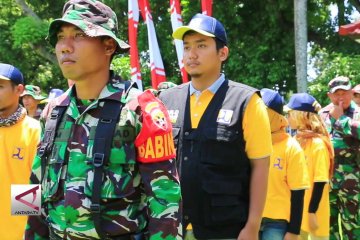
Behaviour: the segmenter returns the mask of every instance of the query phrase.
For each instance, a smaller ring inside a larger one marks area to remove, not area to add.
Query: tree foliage
[[[213,4],[213,16],[219,19],[224,25],[227,30],[230,52],[230,57],[224,66],[224,70],[229,78],[259,88],[267,87],[277,89],[283,93],[290,93],[296,91],[296,82],[294,40],[294,10],[293,1],[283,0],[227,0],[223,1],[215,0]],[[35,0],[0,0],[0,62],[8,62],[17,66],[23,71],[28,83],[38,84],[46,91],[53,87],[66,88],[66,81],[63,77],[56,63],[53,50],[46,41],[47,27],[50,21],[61,16],[61,12],[65,1]],[[355,71],[360,67],[359,57],[360,49],[358,44],[348,38],[339,36],[337,32],[338,26],[354,21],[351,17],[352,13],[357,12],[360,7],[358,1],[326,0],[308,0],[308,38],[311,49],[308,55],[318,76],[309,82],[309,92],[319,99],[322,104],[326,104],[326,85],[329,80],[338,75],[348,75],[356,84],[360,81]],[[150,0],[153,19],[155,26],[160,49],[166,72],[167,79],[179,84],[181,80],[171,29],[169,1],[157,0]],[[140,52],[142,69],[142,76],[145,87],[150,85],[150,76],[147,31],[146,26],[141,18],[138,30],[138,47]],[[119,37],[127,41],[128,32],[127,21],[127,0],[103,0],[117,13],[119,25]],[[201,1],[181,0],[183,22],[187,23],[195,13],[201,12]],[[129,55],[122,55],[115,58],[112,64],[113,69],[124,77],[130,78]],[[332,17],[332,9],[338,9],[337,15]],[[27,11],[23,6],[29,7]]]
[[[11,29],[12,34],[14,39],[13,46],[15,48],[21,48],[23,44],[31,44],[36,45],[43,42],[44,40],[44,36],[46,36],[47,32],[48,26],[47,22],[38,21],[31,17],[27,16],[26,17],[20,18],[17,20]]]

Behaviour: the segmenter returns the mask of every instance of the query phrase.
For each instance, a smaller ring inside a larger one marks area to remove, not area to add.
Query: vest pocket
[[[240,136],[240,132],[237,130],[229,128],[225,126],[219,125],[218,127],[214,128],[208,128],[204,133],[206,139],[214,141],[225,142],[232,142],[236,140]]]
[[[237,142],[240,137],[239,131],[231,129],[228,129],[222,126],[220,126],[216,128],[209,128],[204,134],[204,141],[207,147],[203,149],[202,153],[201,162],[205,164],[212,165],[215,169],[216,167],[220,168],[226,166],[232,166],[237,167],[239,163],[240,154],[234,157],[234,150],[231,148],[238,149],[237,151],[240,152],[241,150]],[[226,150],[230,148],[229,152]]]
[[[232,181],[215,181],[207,180],[203,181],[202,187],[205,192],[204,203],[204,223],[210,226],[215,225],[241,223],[246,222],[247,216],[248,207],[247,200],[243,199],[244,196],[241,195],[243,191],[240,178],[236,179],[232,179]]]
[[[201,184],[204,195],[203,201],[204,215],[204,223],[209,226],[239,223],[246,222],[248,207],[247,171],[248,160],[243,158],[244,152],[241,148],[241,133],[236,129],[232,129],[225,126],[220,126],[206,130],[204,136],[204,143],[206,147],[202,148],[200,163]]]
[[[135,188],[140,182],[140,176],[136,175],[135,166],[135,155],[130,152],[135,150],[133,150],[133,146],[125,150],[126,146],[125,144],[122,148],[112,148],[109,160],[109,163],[104,166],[103,169],[104,170],[101,190],[101,199],[116,199],[128,197],[135,193]],[[94,180],[94,169],[90,169],[87,173],[86,183],[84,192],[88,197],[92,196]]]

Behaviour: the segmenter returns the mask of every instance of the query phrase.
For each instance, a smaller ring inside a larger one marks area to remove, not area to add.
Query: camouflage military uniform
[[[57,131],[62,131],[60,135],[56,137],[52,153],[53,158],[47,163],[42,186],[42,209],[44,222],[40,221],[39,217],[29,217],[26,233],[26,239],[49,239],[48,228],[59,237],[66,239],[99,239],[90,212],[93,176],[92,151],[96,128],[100,115],[99,99],[120,99],[125,104],[121,111],[119,122],[113,139],[109,163],[105,168],[105,178],[103,182],[101,193],[101,213],[103,230],[111,237],[148,230],[151,239],[181,239],[181,229],[179,205],[181,199],[178,177],[173,157],[175,152],[172,142],[171,125],[168,121],[167,113],[160,102],[149,92],[141,93],[132,87],[127,96],[120,91],[124,86],[123,81],[113,76],[109,83],[103,89],[98,99],[86,104],[79,104],[75,96],[76,92],[74,87],[70,88],[65,94],[49,103],[44,110],[41,120],[42,125],[55,105],[69,105]],[[39,156],[37,156],[33,165],[32,174],[32,182],[38,182],[41,174],[41,166]]]
[[[360,239],[360,210],[359,206],[360,202],[360,110],[353,101],[351,105],[337,121],[330,116],[329,112],[331,108],[331,104],[322,109],[320,113],[325,122],[328,131],[331,135],[331,139],[334,147],[335,153],[334,174],[331,182],[330,203],[331,216],[330,235],[330,239],[340,239],[338,221],[338,214],[341,214],[341,222],[344,240],[351,239]]]

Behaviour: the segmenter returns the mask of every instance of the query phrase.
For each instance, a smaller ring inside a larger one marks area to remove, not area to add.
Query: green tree
[[[222,1],[213,1],[213,16],[223,22],[228,34],[230,51],[230,57],[224,66],[224,70],[229,78],[259,88],[265,87],[278,89],[282,92],[290,93],[296,91],[294,37],[294,10],[293,1],[283,0],[226,0]],[[60,71],[55,61],[54,52],[45,39],[47,26],[51,20],[60,16],[65,1],[35,0],[0,0],[0,61],[14,64],[22,70],[28,83],[40,85],[46,92],[52,87],[66,88],[67,84]],[[325,99],[326,92],[317,90],[325,90],[327,81],[341,72],[331,71],[330,64],[335,71],[340,63],[344,66],[341,74],[352,76],[354,82],[358,81],[354,72],[359,66],[358,56],[360,52],[359,45],[347,38],[338,36],[337,26],[351,22],[350,14],[360,9],[358,1],[326,0],[308,0],[308,39],[312,49],[308,56],[316,63],[315,68],[318,72],[318,78],[309,82],[310,92],[320,99]],[[157,33],[157,37],[166,72],[167,79],[176,83],[180,83],[181,79],[173,42],[169,8],[169,1],[157,0],[150,0],[153,19]],[[147,33],[146,26],[141,18],[139,25],[138,46],[140,54],[142,69],[142,76],[145,87],[150,85],[150,77]],[[119,25],[119,37],[127,41],[128,32],[127,21],[127,0],[103,0],[117,13]],[[200,1],[181,0],[183,23],[188,23],[194,14],[201,11]],[[124,76],[129,78],[128,54],[115,58],[112,68]],[[335,18],[331,17],[330,5],[338,7],[338,14]]]

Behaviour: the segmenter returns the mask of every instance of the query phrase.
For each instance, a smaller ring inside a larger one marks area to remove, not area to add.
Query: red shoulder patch
[[[167,111],[162,102],[149,91],[145,91],[144,93],[138,96],[138,101],[142,111],[142,128],[135,141],[135,145],[137,149],[137,160],[144,163],[158,162],[168,160],[175,157],[175,150],[172,133],[172,125]]]

